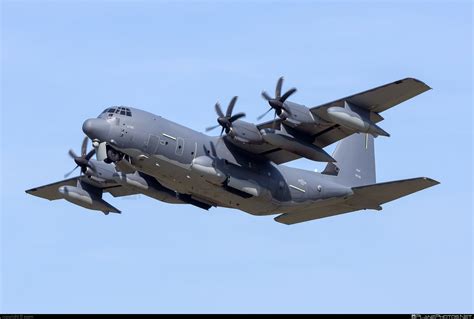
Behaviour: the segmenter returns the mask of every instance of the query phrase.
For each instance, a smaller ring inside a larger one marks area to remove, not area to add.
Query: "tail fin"
[[[376,183],[375,161],[374,146],[374,138],[372,135],[363,133],[355,133],[339,141],[332,156],[337,161],[334,163],[328,163],[328,164],[322,173],[329,175],[336,175],[337,182],[343,185],[353,187],[367,185]]]

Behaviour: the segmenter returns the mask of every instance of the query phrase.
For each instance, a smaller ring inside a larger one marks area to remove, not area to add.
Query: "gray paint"
[[[409,95],[414,96],[426,90],[419,80],[405,79],[366,92],[310,109],[302,105],[287,101],[284,105],[291,113],[274,122],[257,125],[239,120],[235,121],[227,134],[221,137],[212,137],[140,109],[128,108],[132,115],[104,112],[97,118],[85,120],[82,131],[93,141],[100,160],[89,160],[90,168],[79,177],[28,190],[28,193],[50,199],[64,198],[84,207],[105,212],[119,211],[101,199],[103,192],[109,192],[116,197],[139,193],[170,203],[187,203],[205,209],[215,206],[236,208],[254,215],[283,214],[275,219],[285,225],[362,209],[381,209],[381,204],[393,199],[390,194],[398,193],[401,197],[438,183],[434,180],[422,178],[405,181],[376,184],[375,173],[374,136],[386,134],[375,123],[383,119],[375,110],[391,107]],[[330,162],[321,174],[279,164],[300,157]],[[321,148],[338,140],[340,141],[332,157]],[[111,154],[107,160],[122,159],[114,163],[103,163],[104,153]],[[344,119],[327,115],[332,112],[344,112]],[[388,103],[372,104],[381,97],[392,100]],[[406,192],[399,185],[411,184]],[[77,186],[67,186],[75,181]],[[345,126],[346,119],[352,122]],[[405,89],[400,91],[400,83]]]

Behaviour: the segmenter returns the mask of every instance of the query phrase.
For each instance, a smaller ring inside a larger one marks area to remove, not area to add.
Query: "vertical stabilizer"
[[[339,141],[332,156],[337,162],[328,164],[322,173],[329,175],[336,175],[336,181],[343,185],[353,187],[367,185],[376,183],[375,161],[374,146],[374,138],[372,135],[364,133],[355,133]]]

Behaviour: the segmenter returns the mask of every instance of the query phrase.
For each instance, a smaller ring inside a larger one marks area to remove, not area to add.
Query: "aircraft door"
[[[149,135],[149,138],[147,143],[146,152],[150,154],[155,154],[157,150],[159,142],[159,138],[157,136],[153,135]]]

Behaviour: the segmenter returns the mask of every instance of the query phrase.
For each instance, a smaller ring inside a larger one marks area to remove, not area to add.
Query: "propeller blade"
[[[218,127],[220,125],[222,128],[220,136],[222,136],[223,132],[229,133],[232,123],[233,122],[245,116],[245,113],[239,113],[235,115],[232,115],[234,107],[237,101],[238,97],[239,96],[234,96],[231,100],[226,110],[226,115],[224,115],[218,101],[215,105],[215,109],[218,116],[217,121],[219,123],[218,125],[206,128],[206,132]]]
[[[85,156],[87,151],[87,147],[88,137],[86,136],[83,141],[82,143],[81,150],[81,156],[83,157]]]
[[[272,109],[271,107],[270,109],[269,109],[263,114],[257,117],[257,120],[260,120],[269,113]]]
[[[85,173],[87,167],[90,167],[93,171],[94,169],[89,163],[90,158],[96,153],[95,149],[93,149],[87,153],[87,149],[88,137],[86,136],[83,141],[81,147],[81,156],[78,156],[71,148],[68,152],[69,156],[73,159],[76,164],[76,167],[72,170],[63,176],[66,178],[71,174],[79,167],[81,168],[81,173]]]
[[[212,130],[220,126],[219,124],[211,127],[208,127],[204,130],[207,132]]]
[[[274,116],[274,117],[272,125],[272,129],[275,130],[276,118],[277,114],[275,111]]]
[[[64,178],[66,178],[74,172],[79,166],[76,166],[75,168],[66,174],[65,173]]]
[[[219,102],[218,101],[215,105],[215,109],[217,114],[218,114],[219,117],[224,117],[224,115],[221,109]]]
[[[88,161],[95,153],[96,152],[95,149],[92,149],[85,157],[86,160]]]
[[[210,142],[211,150],[212,155],[215,157],[217,156],[217,153],[213,142]]]
[[[73,159],[77,157],[78,157],[76,153],[71,149],[68,151],[69,156],[73,158]]]
[[[283,77],[283,76],[279,78],[277,82],[275,93],[275,99],[279,99],[281,95],[282,86],[284,78]]]
[[[297,90],[296,88],[292,88],[289,90],[279,99],[282,103],[286,101],[287,98],[288,100],[288,97],[295,93]]]
[[[273,109],[277,110],[281,110],[282,108],[285,109],[284,105],[283,104],[283,103],[278,100],[274,99],[275,100],[271,100],[270,99],[269,104]]]
[[[233,110],[234,107],[238,98],[238,96],[234,96],[230,102],[228,108],[227,107],[226,117],[231,117]]]
[[[262,92],[261,94],[264,99],[268,101],[272,99],[268,94],[266,91],[262,91]]]
[[[231,123],[241,118],[246,116],[246,114],[244,113],[238,113],[234,115],[229,118],[229,122]]]
[[[82,157],[78,157],[74,159],[75,163],[79,166],[82,167],[87,166],[88,162],[89,161]]]

